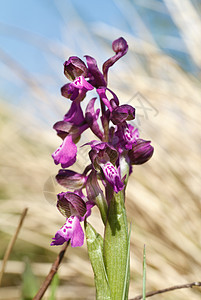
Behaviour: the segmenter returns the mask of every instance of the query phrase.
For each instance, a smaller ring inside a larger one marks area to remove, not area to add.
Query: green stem
[[[143,259],[143,300],[147,299],[146,298],[146,251],[145,246],[144,244]]]
[[[106,224],[104,242],[104,249],[103,249],[105,265],[109,283],[111,292],[111,300],[124,300],[128,299],[128,283],[126,286],[127,291],[125,291],[125,282],[127,283],[129,279],[129,260],[128,255],[130,255],[128,249],[129,245],[128,228],[127,220],[124,202],[124,191],[120,191],[118,194],[114,193],[113,199],[111,200],[108,211],[108,219]]]

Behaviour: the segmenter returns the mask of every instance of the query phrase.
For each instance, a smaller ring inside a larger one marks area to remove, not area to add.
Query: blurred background
[[[9,259],[0,289],[0,300],[31,299],[47,274],[60,248],[50,246],[51,238],[65,221],[55,207],[56,193],[63,190],[53,181],[59,167],[54,165],[51,154],[60,145],[60,141],[51,126],[63,117],[69,108],[71,102],[60,96],[60,87],[67,82],[63,72],[63,62],[73,55],[81,57],[87,54],[96,58],[99,66],[113,54],[111,47],[112,41],[122,35],[129,43],[129,52],[109,70],[109,86],[118,96],[122,104],[128,103],[136,107],[136,119],[134,123],[139,129],[141,138],[151,140],[155,150],[154,156],[147,164],[135,167],[129,182],[126,202],[129,219],[132,223],[131,246],[131,275],[130,298],[142,293],[142,265],[144,244],[146,244],[147,270],[147,291],[154,290],[201,280],[201,174],[200,103],[201,87],[201,0],[195,0],[104,0],[100,1],[28,0],[0,0],[0,77],[1,83],[0,98],[0,163],[1,167],[0,188],[0,255],[1,263],[9,242],[16,229],[21,213],[26,206],[29,211]],[[94,299],[95,295],[92,271],[85,246],[68,250],[58,273],[59,281],[55,298],[50,288],[43,299]],[[154,299],[200,300],[201,292],[199,288],[171,292],[152,297]],[[74,170],[82,171],[88,162],[86,150],[81,149]],[[103,231],[98,212],[95,208],[89,222],[100,232]],[[79,145],[83,144],[89,137],[89,131],[83,135]]]

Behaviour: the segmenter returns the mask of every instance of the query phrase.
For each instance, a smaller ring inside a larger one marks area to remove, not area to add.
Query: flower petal
[[[94,107],[94,103],[95,105],[96,98],[92,98],[89,102],[86,108],[85,114],[85,118],[91,129],[94,134],[101,140],[103,139],[103,133],[101,131],[97,121],[100,111],[100,109],[97,109],[95,113]]]
[[[54,238],[53,239],[53,240],[50,245],[52,246],[55,245],[62,245],[65,241],[69,241],[67,240],[63,237],[57,232]]]
[[[108,108],[111,113],[112,111],[113,110],[109,100],[108,99],[106,95],[106,88],[102,87],[104,88],[99,88],[96,90],[100,98],[103,102]]]
[[[69,122],[73,125],[80,126],[85,121],[84,118],[81,106],[80,107],[80,102],[74,102],[76,101],[72,102],[71,106],[68,112],[65,114],[64,119],[65,122]]]
[[[104,79],[103,75],[98,68],[96,60],[93,57],[89,56],[86,55],[85,57],[87,62],[89,74],[88,72],[89,80],[89,82],[95,87],[97,88],[101,86],[105,86],[106,88],[106,83]]]

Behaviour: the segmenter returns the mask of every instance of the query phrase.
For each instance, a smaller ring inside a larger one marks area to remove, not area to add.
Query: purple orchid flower
[[[117,193],[123,189],[124,188],[124,184],[121,180],[119,169],[117,171],[114,165],[118,157],[118,154],[115,148],[107,143],[103,142],[92,141],[91,143],[87,143],[91,145],[92,149],[89,154],[90,158],[95,169],[100,170],[102,170],[104,177],[108,183],[112,186],[115,192]]]
[[[67,78],[72,81],[76,79],[78,77],[82,75],[82,76],[87,77],[87,75],[88,71],[86,66],[84,62],[79,58],[75,56],[70,56],[72,57],[69,57],[68,61],[65,61],[64,66],[64,73]]]
[[[136,141],[139,137],[139,133],[138,129],[134,127],[130,124],[127,124],[125,121],[125,124],[117,126],[117,130],[115,131],[112,139],[113,145],[117,150],[118,148],[118,152],[121,153],[125,150],[129,150],[132,149],[132,146]]]
[[[82,221],[91,214],[91,209],[94,204],[90,202],[85,203],[81,197],[74,193],[68,192],[58,194],[58,198],[57,207],[62,214],[67,218],[65,224],[58,230],[53,239],[51,245],[62,245],[66,241],[71,240],[71,246],[74,247],[82,246],[84,242],[84,233],[80,223]]]
[[[132,171],[132,165],[136,165],[141,164],[149,160],[153,154],[154,148],[150,145],[150,141],[139,139],[139,130],[126,122],[135,119],[135,108],[127,104],[120,105],[117,95],[107,87],[108,81],[108,69],[118,60],[127,53],[128,47],[127,42],[121,37],[112,42],[112,48],[115,53],[112,57],[105,61],[102,67],[102,73],[98,68],[96,60],[90,56],[85,56],[86,60],[86,64],[79,58],[75,56],[71,56],[64,64],[64,74],[71,82],[64,85],[61,89],[61,94],[72,101],[70,108],[64,116],[63,120],[54,124],[54,128],[63,141],[57,150],[52,154],[55,164],[61,164],[61,168],[67,168],[74,164],[76,160],[77,150],[76,144],[80,138],[82,132],[89,128],[100,140],[98,141],[94,140],[85,144],[92,146],[89,155],[91,162],[81,174],[71,170],[61,169],[56,176],[57,182],[64,187],[74,192],[63,192],[58,195],[57,207],[61,214],[66,218],[66,222],[56,233],[52,241],[51,245],[61,245],[65,242],[71,240],[72,247],[82,246],[84,242],[84,233],[80,223],[90,216],[92,207],[95,205],[99,208],[104,225],[110,218],[111,207],[110,202],[117,196],[114,194],[124,190],[127,183],[128,168],[130,168],[129,175]],[[86,94],[95,88],[100,100],[100,109],[95,109],[96,96],[88,102],[84,115],[81,101],[85,98]],[[102,180],[102,184],[105,189],[105,194],[99,184],[99,180]],[[111,122],[115,125],[110,126]]]
[[[61,88],[61,93],[64,97],[68,98],[73,101],[79,101],[83,100],[86,94],[86,93],[94,88],[90,83],[85,80],[84,76],[80,75],[82,76],[77,77],[73,82],[66,84]]]
[[[118,156],[117,150],[111,145],[105,142],[95,141],[95,140],[85,144],[86,145],[90,145],[92,149],[89,153],[89,156],[93,165],[96,170],[100,170],[100,163],[106,163],[109,161],[113,164],[115,164],[116,160],[117,160]]]

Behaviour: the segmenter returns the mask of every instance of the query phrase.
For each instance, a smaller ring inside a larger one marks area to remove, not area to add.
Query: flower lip
[[[71,216],[71,217],[67,219],[65,223],[57,232],[50,245],[52,246],[55,245],[61,245],[66,241],[71,240],[71,246],[74,247],[79,247],[83,245],[84,241],[84,233],[80,224],[80,223],[79,219],[75,216]]]
[[[130,124],[128,124],[125,122],[126,123],[118,126],[117,125],[117,129],[114,133],[113,141],[113,145],[119,149],[119,153],[124,147],[127,151],[128,150],[132,149],[132,146],[136,141],[139,137],[139,133],[138,129],[134,127]]]
[[[72,85],[73,86],[79,89],[84,89],[88,91],[94,89],[94,88],[90,83],[86,81],[84,77],[82,75],[78,77],[71,83]]]
[[[66,168],[74,164],[76,160],[77,148],[75,144],[73,143],[71,135],[67,135],[64,140],[63,142],[52,155],[53,158],[56,165],[60,163],[63,168]]]
[[[86,92],[91,90],[94,88],[90,83],[85,80],[84,76],[80,75],[82,76],[77,77],[73,82],[65,84],[61,89],[61,93],[64,97],[68,98],[73,101],[82,101],[84,98],[86,94]]]
[[[105,176],[106,180],[108,181],[113,188],[116,193],[117,193],[123,189],[124,187],[124,185],[122,181],[121,180],[119,172],[117,171],[112,163],[108,162],[105,164],[101,164],[101,167]]]

